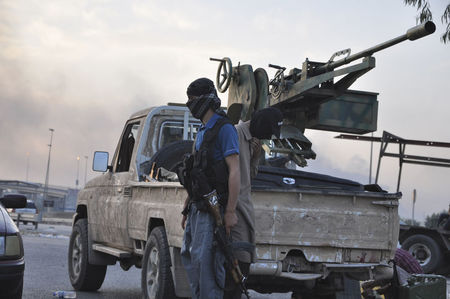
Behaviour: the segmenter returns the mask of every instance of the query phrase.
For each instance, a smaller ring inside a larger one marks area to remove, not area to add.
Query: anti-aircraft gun
[[[271,106],[278,107],[282,111],[284,116],[280,139],[273,140],[269,150],[273,153],[287,154],[300,167],[306,166],[306,159],[315,159],[316,155],[312,149],[312,144],[303,134],[305,129],[314,129],[345,133],[362,134],[376,131],[377,127],[378,104],[377,97],[378,93],[354,90],[349,90],[350,86],[360,77],[375,67],[375,58],[371,56],[377,52],[406,40],[412,41],[433,33],[436,28],[433,22],[429,21],[411,28],[404,34],[355,54],[351,54],[351,50],[347,49],[334,53],[327,62],[316,62],[306,59],[300,68],[292,68],[287,75],[284,75],[285,67],[269,64],[269,67],[277,69],[275,76],[269,81],[267,73],[263,68],[257,68],[254,72],[251,65],[244,65],[232,66],[231,60],[226,57],[222,59],[210,58],[211,60],[220,62],[217,73],[216,82],[217,87],[220,92],[228,91],[228,115],[235,124],[240,120],[250,120],[253,111]],[[358,59],[363,59],[358,64],[346,65]],[[335,57],[345,55],[345,57],[335,61]],[[334,78],[344,76],[336,82]]]

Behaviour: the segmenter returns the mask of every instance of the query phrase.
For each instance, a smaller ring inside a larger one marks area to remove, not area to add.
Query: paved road
[[[53,291],[60,290],[73,290],[68,277],[67,266],[67,252],[71,227],[66,225],[58,225],[40,224],[37,232],[32,225],[21,225],[20,228],[24,239],[26,266],[25,275],[23,299],[29,299],[52,298]],[[105,280],[99,291],[93,293],[77,292],[77,298],[110,298],[114,299],[125,298],[141,298],[140,277],[141,271],[133,266],[129,271],[125,272],[117,265],[108,267]],[[251,291],[250,295],[252,299],[266,299],[270,298],[281,299],[289,299],[291,294],[261,294]],[[448,298],[450,299],[450,278],[447,278],[447,286]]]
[[[24,242],[26,263],[23,298],[26,299],[37,299],[52,298],[53,291],[60,290],[73,290],[68,277],[67,264],[67,253],[71,228],[70,226],[60,225],[52,225],[40,224],[37,232],[32,225],[21,225],[20,228],[22,232]],[[108,268],[105,280],[102,286],[98,292],[91,293],[83,292],[77,292],[77,298],[110,298],[114,299],[125,298],[141,298],[140,277],[141,273],[140,269],[133,267],[127,272],[123,271],[118,264]],[[264,295],[251,291],[251,299],[266,299],[270,298],[283,299],[291,298],[289,294],[280,294]]]

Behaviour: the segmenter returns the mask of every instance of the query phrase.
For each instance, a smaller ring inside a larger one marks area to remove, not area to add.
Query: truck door
[[[89,211],[96,214],[88,217],[93,220],[91,229],[93,241],[113,245],[123,246],[132,248],[132,244],[127,232],[127,204],[131,197],[130,190],[128,186],[130,180],[134,180],[136,176],[135,154],[141,131],[142,118],[137,120],[130,120],[126,125],[112,161],[113,170],[109,177],[109,181],[95,202],[96,208]]]

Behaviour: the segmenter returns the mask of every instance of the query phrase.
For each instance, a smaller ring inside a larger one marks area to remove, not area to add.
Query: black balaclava
[[[250,132],[252,136],[261,139],[271,139],[272,135],[275,135],[278,139],[280,135],[280,129],[282,124],[283,116],[281,112],[278,108],[271,107],[258,110],[253,114],[250,124]]]
[[[187,92],[188,100],[186,104],[189,109],[194,117],[198,119],[202,119],[205,114],[208,110],[210,108],[215,111],[219,108],[221,103],[216,91],[214,84],[210,79],[204,78],[199,78],[191,83],[187,88]]]

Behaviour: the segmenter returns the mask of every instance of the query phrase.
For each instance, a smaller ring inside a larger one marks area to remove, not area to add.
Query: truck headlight
[[[13,235],[9,236],[1,236],[0,239],[0,256],[12,256],[21,257],[23,256],[22,243],[21,237],[18,235]]]

